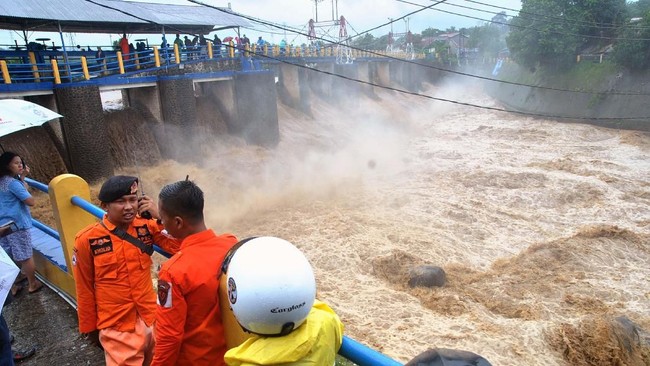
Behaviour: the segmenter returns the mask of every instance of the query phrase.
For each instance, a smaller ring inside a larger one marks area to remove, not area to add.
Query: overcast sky
[[[413,33],[419,33],[429,27],[444,29],[453,26],[457,28],[477,26],[485,22],[479,20],[428,9],[409,16],[404,20],[396,20],[408,14],[434,3],[426,0],[407,0],[408,3],[392,0],[322,0],[318,5],[318,22],[332,21],[333,3],[338,5],[338,16],[344,15],[348,22],[348,35],[353,35],[389,22],[389,18],[395,19],[392,32],[398,33],[405,32],[407,25]],[[203,0],[208,4],[221,7],[231,6],[234,11],[289,27],[297,28],[306,33],[309,19],[316,19],[315,0],[276,0],[272,1],[250,0]],[[436,5],[434,8],[477,18],[489,19],[502,9],[481,5],[463,0],[448,0],[447,3]],[[65,36],[64,40],[67,46],[78,44],[84,46],[108,45],[114,40],[118,39],[121,35],[90,35],[77,33]],[[252,29],[243,29],[242,33],[246,34],[253,41],[261,34],[265,39],[277,44],[285,35],[285,31],[279,29],[256,24]],[[1,30],[0,35],[0,45],[14,45],[14,40],[23,45],[22,32]],[[478,0],[480,2],[506,8],[519,9],[521,5],[521,0]],[[51,38],[57,46],[61,44],[60,36],[56,33],[29,32],[29,41],[42,37]],[[148,38],[150,45],[159,45],[161,36],[151,35],[131,35],[131,39]],[[338,27],[320,27],[316,30],[318,35],[328,34],[332,36],[338,36]],[[287,31],[286,40],[297,45],[306,40]],[[151,2],[193,5],[185,0],[147,0]],[[388,33],[391,29],[388,25],[371,32],[377,37]],[[219,37],[235,36],[235,31],[219,31]],[[484,12],[448,5],[455,4],[489,11]],[[513,11],[505,10],[508,15],[515,15]],[[171,43],[173,37],[167,37]]]

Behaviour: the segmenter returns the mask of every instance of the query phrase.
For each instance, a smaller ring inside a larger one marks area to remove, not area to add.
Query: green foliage
[[[352,40],[351,45],[358,48],[367,49],[371,49],[374,42],[375,42],[375,38],[372,34],[368,33],[367,33],[361,37],[356,38]]]
[[[629,24],[622,28],[619,35],[620,39],[614,46],[614,58],[617,63],[632,70],[642,70],[650,67],[650,41],[638,39],[650,39],[650,11],[647,12],[642,21],[633,24]]]
[[[426,29],[421,32],[422,37],[431,37],[444,33],[443,31],[435,28],[430,28],[430,27]]]
[[[628,9],[628,13],[629,17],[633,18],[638,17],[642,17],[642,16],[650,11],[650,0],[639,0],[639,1],[628,3],[627,7]]]
[[[506,47],[505,37],[501,27],[496,26],[493,24],[486,24],[486,25],[469,28],[462,34],[467,34],[469,37],[467,44],[467,48],[478,48],[481,55],[485,57],[497,57],[499,51]]]
[[[626,16],[625,0],[523,0],[522,5],[523,13],[511,20],[511,32],[507,39],[508,46],[514,59],[522,65],[531,69],[541,66],[542,68],[566,70],[574,64],[576,56],[583,48],[594,46],[604,46],[602,37],[611,37],[615,36],[616,27],[611,26],[624,23]],[[529,14],[540,14],[548,16],[544,17]]]

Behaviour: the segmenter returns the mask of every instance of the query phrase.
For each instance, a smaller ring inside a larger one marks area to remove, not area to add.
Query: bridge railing
[[[33,221],[35,226],[61,242],[62,249],[66,255],[66,261],[72,261],[69,257],[74,244],[74,237],[78,231],[89,223],[96,222],[97,218],[102,219],[105,213],[102,209],[89,202],[89,188],[86,182],[79,177],[71,174],[64,174],[53,179],[49,186],[27,177],[26,182],[32,187],[49,194],[57,224],[62,230],[62,234],[36,220]],[[338,354],[359,366],[398,366],[402,364],[379,352],[347,336],[343,336],[343,341]],[[154,250],[167,258],[172,256],[154,244]],[[74,296],[68,292],[66,301],[74,300]],[[71,273],[68,273],[69,279],[73,279]],[[67,265],[68,271],[71,271],[71,266]],[[59,286],[60,289],[67,286]]]
[[[261,47],[256,44],[248,45],[235,45],[233,40],[214,47],[210,41],[205,45],[179,47],[175,44],[171,47],[161,48],[155,47],[124,54],[119,51],[106,51],[99,59],[93,51],[70,51],[66,53],[48,50],[40,51],[0,51],[0,69],[3,84],[51,82],[57,84],[82,81],[105,76],[125,74],[158,67],[216,59],[224,60],[245,57],[283,58],[292,57],[308,58],[321,57],[335,57],[340,50],[331,45],[321,46],[317,45],[293,46],[289,45],[283,46],[266,44]],[[346,48],[352,58],[389,56],[409,59],[425,57],[418,53],[368,51]]]

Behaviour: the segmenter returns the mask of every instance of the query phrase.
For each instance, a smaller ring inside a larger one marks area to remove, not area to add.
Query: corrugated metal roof
[[[214,28],[237,27],[250,27],[250,23],[245,19],[224,11],[202,6],[146,3],[116,0],[18,0],[18,1],[0,1],[0,29],[26,29],[44,31],[58,31],[58,21],[65,32],[95,32],[159,33],[163,24],[169,32],[181,31],[185,33],[206,33]]]

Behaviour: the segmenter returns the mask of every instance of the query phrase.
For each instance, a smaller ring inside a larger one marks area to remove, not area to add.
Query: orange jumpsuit
[[[221,265],[228,251],[237,241],[236,237],[230,234],[217,235],[210,229],[187,237],[182,241],[180,251],[163,265],[159,274],[158,291],[158,306],[156,315],[154,359],[151,366],[172,365],[199,365],[225,365],[223,357],[227,349],[219,304],[218,290]]]
[[[105,217],[102,221],[106,228],[98,222],[87,227],[79,232],[76,237],[73,258],[73,270],[77,295],[79,327],[81,333],[86,333],[99,329],[111,328],[124,332],[131,332],[135,330],[136,316],[140,317],[148,326],[152,326],[155,318],[156,296],[153,287],[150,270],[152,262],[151,257],[132,244],[108,232],[116,227]],[[148,220],[136,217],[127,232],[148,245],[156,244],[171,253],[177,253],[179,246],[178,241],[162,233],[163,227],[154,220]]]
[[[124,61],[128,61],[130,57],[129,52],[130,54],[130,50],[129,43],[126,37],[121,38],[119,45],[123,58]]]

